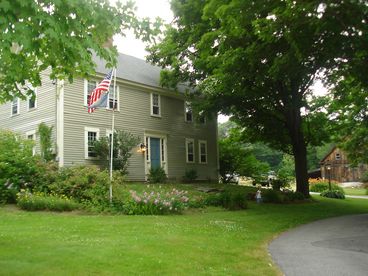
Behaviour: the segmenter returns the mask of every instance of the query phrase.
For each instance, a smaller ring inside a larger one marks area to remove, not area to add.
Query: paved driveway
[[[357,215],[340,217],[317,221],[291,230],[282,234],[269,245],[269,250],[275,262],[287,276],[294,276],[334,275],[332,276],[345,275],[350,276],[357,275],[368,276],[368,214],[363,215]]]

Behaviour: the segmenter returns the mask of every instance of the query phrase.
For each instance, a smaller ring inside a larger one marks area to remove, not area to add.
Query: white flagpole
[[[114,139],[114,135],[115,121],[114,123],[115,117],[115,112],[114,114],[115,108],[116,89],[116,67],[113,71],[114,78],[113,91],[113,98],[112,117],[112,133],[111,137],[110,154],[110,176],[109,195],[110,203],[112,203],[112,184],[113,176],[112,178],[113,164],[113,151]]]

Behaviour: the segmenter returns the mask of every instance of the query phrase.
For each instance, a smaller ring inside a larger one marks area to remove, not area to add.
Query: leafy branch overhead
[[[366,1],[316,0],[305,1],[247,0],[208,0],[204,1],[190,0],[172,0],[171,4],[174,15],[174,23],[168,28],[162,41],[150,47],[151,61],[167,69],[162,75],[162,84],[174,86],[180,82],[185,82],[197,87],[200,94],[200,104],[205,111],[214,111],[231,115],[236,122],[248,130],[247,136],[253,140],[261,140],[276,148],[294,155],[298,191],[308,195],[306,148],[307,144],[319,144],[328,136],[321,133],[323,124],[328,122],[324,111],[308,103],[313,82],[321,76],[331,85],[335,85],[348,74],[352,74],[362,80],[366,80],[362,73],[368,64],[368,52],[366,46],[368,42],[368,9]]]
[[[12,99],[14,95],[22,97],[32,92],[25,84],[30,84],[34,87],[40,86],[42,72],[50,67],[51,72],[50,79],[68,79],[71,83],[75,77],[84,77],[94,73],[94,63],[92,59],[93,54],[107,61],[107,67],[113,67],[116,63],[117,51],[115,47],[104,47],[106,42],[116,34],[123,34],[128,29],[133,29],[136,35],[146,41],[151,39],[151,35],[158,33],[161,23],[159,19],[153,24],[147,19],[138,20],[135,15],[133,2],[128,2],[124,5],[118,2],[114,7],[106,0],[48,0],[44,1],[2,0],[0,4],[0,26],[2,31],[0,43],[0,96],[0,102]]]

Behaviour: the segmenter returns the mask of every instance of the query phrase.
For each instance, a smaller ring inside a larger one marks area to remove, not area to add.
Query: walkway
[[[330,275],[337,276],[341,275],[352,276],[368,275],[368,214],[356,215],[333,218],[318,221],[305,225],[299,227],[282,234],[269,245],[269,250],[275,262],[287,276],[315,276],[319,275],[328,276]]]
[[[364,199],[368,199],[368,195],[363,195],[359,196],[353,195],[345,195],[346,198],[353,198]],[[317,192],[310,192],[311,195],[318,195],[321,193]]]

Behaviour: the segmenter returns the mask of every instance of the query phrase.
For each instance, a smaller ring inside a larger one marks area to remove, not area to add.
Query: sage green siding
[[[42,122],[53,128],[53,139],[56,139],[56,129],[55,125],[56,115],[56,87],[48,77],[48,71],[42,72],[42,86],[36,88],[37,92],[36,108],[28,110],[27,105],[27,100],[20,100],[19,114],[11,116],[11,102],[7,102],[1,105],[0,106],[0,129],[6,129],[14,131],[24,136],[28,132],[33,131],[37,131],[38,125]],[[39,152],[39,138],[36,134],[36,153]]]
[[[181,95],[167,90],[136,84],[118,79],[119,93],[119,111],[115,111],[115,129],[127,131],[141,138],[141,142],[145,143],[144,137],[149,133],[166,136],[167,166],[167,172],[170,179],[180,181],[186,169],[192,168],[197,170],[200,180],[217,179],[217,120],[208,121],[204,124],[190,123],[185,122],[184,115],[184,101]],[[106,129],[111,130],[112,114],[111,110],[97,109],[93,114],[88,114],[87,109],[84,105],[84,80],[77,80],[72,84],[66,84],[64,88],[64,162],[65,166],[85,163],[98,165],[99,161],[85,159],[85,140],[84,131],[85,127],[98,128],[100,137],[106,135]],[[145,155],[134,150],[133,155],[130,160],[128,179],[133,180],[145,180]],[[195,164],[186,164],[186,151],[185,138],[195,139]],[[161,102],[161,118],[151,116],[151,92],[160,94]],[[208,164],[199,164],[198,149],[198,139],[207,141]]]

